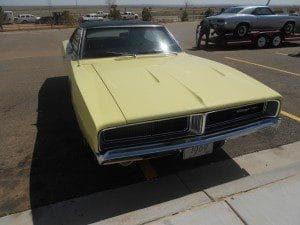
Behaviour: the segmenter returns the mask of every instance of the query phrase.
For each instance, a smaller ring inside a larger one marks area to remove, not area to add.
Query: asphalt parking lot
[[[149,166],[145,165],[134,164],[126,168],[118,165],[103,167],[99,167],[91,161],[80,140],[81,135],[76,122],[69,95],[68,78],[63,66],[61,54],[61,41],[70,37],[72,29],[0,33],[0,152],[0,216],[64,200],[125,186],[143,181],[149,177],[157,175],[159,179],[168,175],[176,176],[180,171],[193,169],[210,163],[253,152],[279,146],[300,140],[300,67],[299,58],[287,56],[292,52],[300,51],[300,42],[289,44],[277,49],[255,49],[250,46],[222,48],[211,46],[206,50],[194,50],[194,31],[197,23],[175,23],[168,26],[186,51],[195,55],[208,58],[231,66],[244,72],[274,89],[282,94],[284,98],[283,113],[281,126],[275,131],[264,131],[230,141],[218,152],[212,155],[187,161],[182,161],[175,157],[152,160],[150,162],[150,174],[146,175],[141,168]],[[197,189],[205,188],[246,176],[245,172],[232,163],[228,168],[229,177],[225,174],[217,179],[205,179]],[[154,200],[133,207],[138,208],[180,197],[185,193],[174,190],[163,196],[159,196]],[[122,213],[132,209],[127,208],[113,214]],[[215,171],[216,175],[221,171]]]

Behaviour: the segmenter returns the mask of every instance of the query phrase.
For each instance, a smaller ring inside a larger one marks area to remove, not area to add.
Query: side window
[[[255,15],[273,15],[274,13],[268,8],[257,8],[254,12]]]
[[[261,11],[261,15],[271,15],[274,13],[268,8],[262,8]]]
[[[79,49],[81,34],[82,30],[80,29],[79,29],[75,30],[75,31],[71,37],[70,42],[75,52],[78,53]]]

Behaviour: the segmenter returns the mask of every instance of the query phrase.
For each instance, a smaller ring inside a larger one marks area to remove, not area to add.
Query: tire
[[[248,34],[249,26],[250,25],[244,24],[239,24],[236,28],[234,34],[235,32],[235,36],[239,38],[243,38],[244,37]]]
[[[20,23],[25,24],[29,23],[27,22],[29,21],[24,20]]]
[[[199,39],[200,38],[196,39],[196,47],[199,51],[201,48],[201,44],[199,40]]]
[[[294,33],[295,28],[295,24],[292,22],[287,22],[282,29],[284,33],[284,34],[289,35],[293,33]]]
[[[268,37],[265,35],[261,35],[257,37],[255,41],[255,46],[258,48],[265,48],[267,46],[268,42]]]
[[[278,35],[273,36],[270,43],[271,43],[271,46],[277,48],[281,46],[282,44],[283,39],[281,35],[277,34]]]

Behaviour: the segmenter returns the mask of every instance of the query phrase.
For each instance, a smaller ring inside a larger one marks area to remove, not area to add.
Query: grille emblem
[[[190,117],[190,130],[197,133],[200,133],[202,129],[202,116],[200,115],[194,115]]]

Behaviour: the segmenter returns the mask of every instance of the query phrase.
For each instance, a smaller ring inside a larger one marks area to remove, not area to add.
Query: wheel
[[[29,22],[25,20],[24,21],[23,19],[22,24],[27,24]]]
[[[199,51],[201,48],[201,40],[198,39],[196,42],[196,47]]]
[[[257,38],[255,41],[255,43],[256,47],[261,48],[263,48],[267,46],[268,42],[268,37],[264,35],[262,35],[258,37]]]
[[[284,34],[289,35],[293,33],[294,33],[295,25],[293,22],[288,22],[284,25],[283,30]]]
[[[273,35],[271,42],[272,47],[275,47],[276,48],[281,46],[283,39],[282,41],[282,36],[278,34],[274,36]]]
[[[241,24],[237,26],[235,30],[235,36],[239,38],[243,38],[244,37],[248,34],[249,26],[246,24]]]

